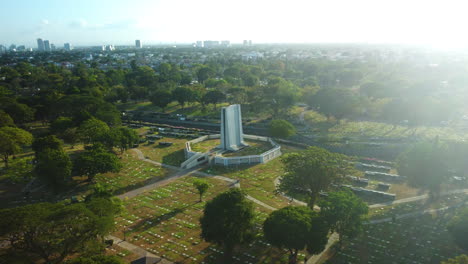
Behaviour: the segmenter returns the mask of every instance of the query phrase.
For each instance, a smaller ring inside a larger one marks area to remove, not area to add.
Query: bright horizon
[[[399,0],[391,1],[369,0],[340,0],[318,1],[311,0],[267,1],[185,0],[160,1],[142,0],[138,1],[110,0],[87,0],[75,1],[41,0],[9,1],[3,0],[0,5],[2,10],[0,33],[0,44],[7,45],[14,44],[37,48],[36,38],[47,39],[58,47],[63,47],[63,43],[69,42],[74,46],[115,44],[116,45],[134,45],[135,39],[140,39],[143,44],[178,43],[192,43],[198,40],[229,40],[233,43],[240,43],[245,39],[253,40],[254,43],[351,43],[428,45],[440,48],[468,48],[468,39],[464,26],[468,24],[468,16],[463,15],[468,5],[462,1],[439,1]]]

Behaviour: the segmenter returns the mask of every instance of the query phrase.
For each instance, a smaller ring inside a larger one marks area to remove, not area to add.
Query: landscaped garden
[[[186,177],[172,182],[166,185],[124,201],[126,209],[124,214],[116,220],[118,229],[114,235],[121,238],[125,238],[129,242],[166,259],[180,263],[220,263],[223,253],[221,248],[206,242],[200,236],[200,228],[199,219],[202,215],[205,202],[200,202],[197,190],[193,186],[194,177]],[[258,234],[252,243],[237,249],[234,255],[235,263],[283,263],[287,258],[287,253],[273,248],[262,239],[261,231],[262,225],[269,212],[265,208],[256,207],[256,227]],[[210,187],[204,196],[204,201],[209,200],[229,188],[228,183],[212,178],[205,178]]]

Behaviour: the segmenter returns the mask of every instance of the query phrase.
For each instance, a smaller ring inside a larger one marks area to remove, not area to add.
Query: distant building
[[[108,46],[103,46],[105,51],[114,51],[115,49],[114,45],[106,45]]]
[[[15,44],[11,44],[9,48],[10,51],[16,51],[16,45]]]
[[[243,43],[244,46],[252,46],[252,40],[244,40]]]
[[[136,48],[142,48],[142,44],[140,40],[135,40],[135,44]]]
[[[19,51],[25,51],[26,49],[27,48],[23,45],[20,45],[16,47],[16,50]]]
[[[226,47],[230,47],[230,41],[228,40],[224,40],[222,41],[221,42],[221,46]]]
[[[54,50],[55,52],[56,48],[55,44],[50,44],[50,47],[53,52]]]
[[[196,41],[196,47],[198,48],[202,48],[203,46],[203,42],[201,41]]]
[[[209,48],[218,47],[220,45],[219,41],[215,41],[207,40],[205,41],[204,41],[203,45],[205,48]]]
[[[37,39],[38,51],[44,51],[44,43],[42,39],[40,38]]]
[[[252,46],[252,40],[249,40],[248,43],[249,46]]]
[[[6,52],[6,47],[4,45],[0,45],[0,53],[2,53]]]
[[[71,51],[73,49],[70,43],[64,43],[64,49],[67,51]]]
[[[43,41],[44,47],[44,51],[50,51],[51,50],[49,40],[45,40]]]

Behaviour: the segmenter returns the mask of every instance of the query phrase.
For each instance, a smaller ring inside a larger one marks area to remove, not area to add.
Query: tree
[[[253,238],[254,216],[254,208],[252,203],[246,199],[245,195],[239,188],[233,188],[226,192],[219,195],[212,200],[206,203],[203,215],[200,220],[202,230],[201,235],[204,240],[215,243],[224,247],[225,257],[228,263],[232,261],[232,253],[235,245],[242,244],[248,242]]]
[[[364,218],[368,212],[368,206],[358,197],[349,190],[344,190],[346,191],[329,192],[325,198],[320,200],[318,204],[320,208],[320,213],[327,222],[333,232],[335,231],[339,234],[340,242],[343,237],[349,238],[353,238],[362,231]]]
[[[464,250],[468,250],[468,209],[462,209],[451,219],[447,226],[447,229],[454,239],[454,240],[459,247]]]
[[[97,237],[107,235],[99,226],[100,218],[87,208],[84,203],[78,203],[70,205],[66,205],[62,203],[50,204],[52,203],[38,203],[31,205],[1,210],[0,229],[0,236],[6,239],[9,243],[9,250],[16,255],[27,257],[29,258],[29,263],[35,262],[39,259],[46,263],[56,264],[57,263],[63,263],[64,259],[79,252],[90,243],[95,243]]]
[[[184,109],[185,103],[192,101],[193,97],[193,91],[186,87],[177,87],[172,93],[172,98],[178,101],[178,102]]]
[[[62,151],[63,147],[63,142],[54,135],[50,135],[48,136],[41,137],[39,138],[35,138],[32,144],[32,149],[34,150],[36,158],[38,158],[39,154],[44,151],[48,149],[53,150],[58,150]]]
[[[87,147],[85,152],[81,153],[78,157],[75,162],[74,167],[78,174],[88,176],[88,180],[91,182],[98,173],[111,172],[118,172],[122,166],[121,162],[116,155],[107,151],[102,144],[96,144],[90,147]]]
[[[88,144],[97,142],[109,129],[108,125],[104,122],[95,118],[91,118],[83,122],[78,129],[78,132],[83,140],[85,144]]]
[[[65,130],[61,136],[65,142],[71,145],[71,148],[74,148],[74,146],[79,139],[78,129],[76,127],[74,128],[70,128]]]
[[[59,189],[64,186],[67,181],[71,178],[72,163],[69,157],[63,150],[51,149],[47,149],[40,151],[37,157],[38,162],[35,168],[35,172],[38,176],[41,179],[52,187],[55,192],[58,192]]]
[[[8,126],[13,127],[15,126],[12,118],[6,113],[2,110],[0,110],[0,127]]]
[[[203,99],[204,104],[210,104],[210,103],[214,105],[214,109],[216,109],[216,104],[221,102],[221,101],[225,100],[226,97],[225,94],[220,91],[216,90],[212,90],[210,91],[209,91],[204,95],[202,101]]]
[[[167,105],[173,101],[172,94],[168,91],[161,90],[157,90],[150,96],[150,100],[152,103],[153,104],[161,108],[162,108],[163,112],[164,112]]]
[[[0,156],[1,154],[6,168],[8,168],[9,157],[16,154],[20,152],[23,145],[31,144],[33,138],[31,134],[24,130],[14,127],[0,127]]]
[[[441,145],[436,142],[432,143],[422,143],[415,145],[405,152],[400,155],[397,159],[397,170],[400,175],[406,176],[410,185],[415,187],[429,190],[432,195],[437,195],[440,190],[440,186],[447,178],[448,174],[448,170],[444,155],[445,152]]]
[[[463,255],[458,256],[454,258],[449,259],[445,261],[442,261],[441,264],[468,264],[468,256],[463,254]]]
[[[274,137],[286,138],[295,135],[296,131],[295,127],[292,124],[285,120],[279,119],[275,119],[277,120],[272,120],[270,123],[269,129],[269,133]]]
[[[205,67],[201,67],[197,72],[197,76],[198,80],[199,83],[203,83],[208,79],[215,76],[215,72],[212,68],[204,66]]]
[[[321,148],[315,147],[310,147],[306,150],[292,153],[283,156],[282,160],[284,164],[285,175],[281,176],[279,187],[279,191],[284,192],[289,195],[295,195],[300,194],[305,195],[308,199],[307,204],[312,209],[320,192],[329,189],[332,184],[340,181],[350,166],[346,156],[337,153],[333,153]]]
[[[198,190],[200,198],[200,202],[202,202],[202,197],[204,193],[208,190],[209,186],[209,185],[205,180],[197,179],[193,182],[194,187]]]
[[[323,251],[328,241],[327,236],[329,229],[321,217],[309,208],[304,206],[289,206],[275,211],[270,214],[263,224],[263,228],[265,239],[275,247],[288,249],[289,253],[289,263],[293,264],[297,262],[298,251],[307,248],[310,253],[315,254]]]
[[[58,117],[57,119],[52,122],[50,126],[51,130],[54,134],[60,134],[64,132],[68,129],[73,127],[73,122],[72,118],[66,117]]]

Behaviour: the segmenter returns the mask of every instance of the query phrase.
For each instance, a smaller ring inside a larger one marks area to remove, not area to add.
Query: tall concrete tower
[[[42,39],[40,38],[37,39],[38,51],[44,51],[44,43]]]
[[[135,40],[135,44],[136,48],[142,48],[142,44],[140,40]]]
[[[244,142],[243,135],[242,122],[241,113],[241,109],[239,104],[235,104],[227,107],[223,107],[221,110],[221,148],[225,150],[236,151],[243,147],[248,145]]]

